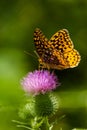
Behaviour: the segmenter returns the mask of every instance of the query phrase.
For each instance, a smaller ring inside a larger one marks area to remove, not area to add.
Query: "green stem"
[[[46,129],[47,130],[49,130],[50,126],[49,121],[48,123],[48,119],[49,118],[45,117]]]
[[[48,117],[43,117],[44,121],[43,119],[43,123],[41,127],[41,130],[51,130],[50,127],[50,125],[48,121]]]

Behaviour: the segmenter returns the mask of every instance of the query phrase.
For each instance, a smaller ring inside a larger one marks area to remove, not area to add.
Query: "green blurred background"
[[[24,51],[28,52],[32,55],[35,55],[33,51],[34,51],[33,33],[35,28],[38,27],[43,31],[45,35],[49,38],[57,31],[64,28],[68,29],[72,40],[73,40],[76,49],[80,52],[81,56],[81,61],[78,67],[73,69],[69,69],[61,71],[55,71],[58,75],[61,85],[57,90],[57,94],[60,98],[61,102],[61,106],[57,116],[58,118],[62,115],[66,115],[64,119],[60,120],[56,126],[55,124],[54,130],[60,129],[58,128],[61,127],[65,130],[70,130],[77,127],[82,128],[87,128],[87,1],[85,0],[29,0],[1,0],[0,3],[0,130],[22,130],[21,128],[17,128],[14,123],[11,122],[12,118],[18,120],[17,109],[24,96],[24,93],[21,88],[20,83],[21,78],[26,75],[27,72],[37,69],[38,64],[37,59],[25,53]]]

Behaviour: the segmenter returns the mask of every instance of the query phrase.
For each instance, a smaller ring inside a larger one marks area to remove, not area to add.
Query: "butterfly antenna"
[[[37,58],[37,57],[30,53],[26,51],[24,51],[24,53],[29,55],[35,58]]]
[[[39,58],[39,57],[38,53],[34,50],[35,55]]]

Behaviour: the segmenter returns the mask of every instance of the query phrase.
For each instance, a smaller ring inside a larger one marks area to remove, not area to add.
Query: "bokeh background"
[[[35,28],[39,27],[43,31],[45,35],[49,38],[57,31],[64,28],[68,29],[76,49],[80,52],[81,56],[81,61],[78,67],[61,71],[55,70],[58,75],[61,85],[57,90],[56,94],[60,97],[61,103],[60,109],[57,115],[58,118],[64,115],[66,116],[55,125],[54,130],[56,130],[62,127],[62,130],[70,130],[73,128],[87,128],[87,1],[85,0],[28,0],[1,0],[0,3],[0,130],[22,130],[22,128],[17,128],[14,123],[10,121],[14,119],[18,120],[17,110],[18,106],[23,101],[24,93],[21,88],[20,83],[21,78],[26,75],[27,72],[32,71],[38,68],[38,62],[36,57],[35,59],[34,48],[35,50],[33,39],[33,33]],[[30,54],[26,54],[25,51],[29,53]]]

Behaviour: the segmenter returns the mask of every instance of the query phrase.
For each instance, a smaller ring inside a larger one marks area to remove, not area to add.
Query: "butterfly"
[[[80,63],[81,57],[79,53],[75,48],[74,50],[74,46],[72,41],[70,37],[67,29],[64,29],[60,30],[53,35],[50,39],[51,40],[48,40],[39,28],[36,28],[34,32],[34,45],[35,43],[36,52],[39,58],[38,60],[40,65],[43,67],[41,68],[53,69],[64,70],[62,69],[72,68],[76,67]]]

